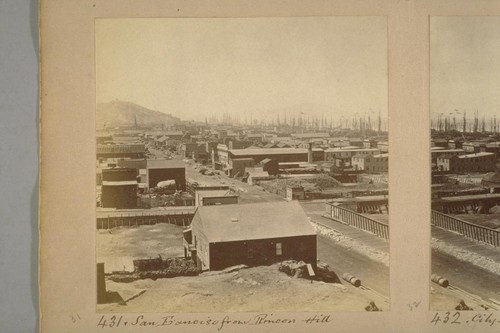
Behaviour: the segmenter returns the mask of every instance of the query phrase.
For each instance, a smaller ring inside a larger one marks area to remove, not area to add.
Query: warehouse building
[[[196,206],[225,205],[226,204],[237,204],[239,196],[231,190],[198,190],[194,193],[196,194],[195,203]]]
[[[355,147],[349,146],[351,147],[337,148],[330,148],[324,151],[325,161],[331,161],[340,160],[346,165],[350,165],[353,156],[358,155],[373,155],[380,154],[380,150],[376,148],[361,148]]]
[[[493,153],[482,152],[478,153],[461,155],[451,155],[447,154],[439,156],[437,159],[437,167],[439,171],[458,172],[458,173],[469,172],[490,172],[496,170],[496,155]]]
[[[368,172],[388,172],[388,153],[384,154],[370,155],[356,155],[352,157],[352,167],[356,170],[362,170]]]
[[[173,160],[147,160],[147,166],[146,170],[147,176],[147,183],[149,188],[155,188],[159,182],[170,180],[175,180],[176,189],[182,191],[186,191],[185,165],[181,162]]]
[[[137,192],[138,188],[137,175],[137,170],[129,168],[110,168],[102,170],[101,201],[101,207],[106,208],[117,208],[121,209],[130,208],[138,208],[138,203]]]
[[[103,158],[145,158],[145,144],[132,143],[134,144],[97,144],[96,154],[98,159]]]

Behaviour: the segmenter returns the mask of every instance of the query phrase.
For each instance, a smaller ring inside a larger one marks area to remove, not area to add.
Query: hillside
[[[182,121],[178,118],[158,111],[148,109],[133,103],[116,100],[105,103],[98,103],[96,107],[96,124],[98,128],[103,127],[105,123],[108,126],[133,126],[136,118],[139,126],[147,126],[163,124],[167,126],[173,125]]]

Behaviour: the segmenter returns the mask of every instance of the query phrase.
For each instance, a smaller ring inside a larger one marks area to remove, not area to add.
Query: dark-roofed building
[[[438,158],[442,155],[452,156],[465,154],[465,151],[462,149],[439,149],[442,147],[432,147],[431,150],[431,159],[432,163],[436,163]]]
[[[345,147],[343,148],[329,148],[324,151],[325,157],[325,161],[329,161],[342,160],[346,164],[350,165],[352,161],[352,157],[356,155],[373,155],[380,154],[379,150],[375,148],[353,148]]]
[[[269,148],[267,149],[263,148],[261,149],[238,149],[228,150],[229,159],[253,158],[256,163],[258,163],[267,158],[273,159],[279,162],[308,162],[308,149],[302,148]],[[313,161],[320,161],[324,160],[324,151],[319,148],[312,148],[312,157]]]
[[[500,191],[500,172],[491,172],[486,175],[482,180],[482,185],[489,188],[491,193],[499,193]]]
[[[230,160],[229,165],[229,171],[228,175],[231,177],[241,177],[244,175],[246,167],[252,167],[256,164],[255,163],[254,159],[250,158],[243,158],[239,159],[234,159]]]
[[[291,137],[300,140],[307,140],[314,139],[329,138],[330,136],[331,135],[327,132],[313,132],[311,133],[295,133],[291,134]]]
[[[235,205],[203,206],[197,209],[191,224],[191,234],[186,239],[185,247],[186,255],[189,251],[201,270],[219,270],[233,265],[244,264],[250,266],[266,265],[290,259],[303,261],[316,267],[316,234],[301,206],[296,202],[268,202],[262,203]]]
[[[448,155],[450,154],[440,155],[437,159],[437,167],[439,171],[460,172],[486,172],[495,171],[496,167],[496,157],[494,153],[481,152],[481,153],[468,154],[462,155]]]
[[[182,162],[174,160],[147,160],[147,179],[148,187],[151,188],[156,187],[159,182],[169,180],[175,180],[177,190],[186,191],[185,166]]]
[[[110,168],[102,170],[101,207],[106,208],[137,208],[138,204],[137,193],[138,188],[137,175],[137,170],[132,168]]]
[[[209,159],[209,152],[207,151],[207,147],[206,143],[202,142],[188,142],[182,144],[180,149],[181,151],[181,156],[185,158],[192,158],[196,161],[204,161],[205,164]]]
[[[118,159],[117,162],[117,166],[125,168],[133,168],[138,170],[142,169],[146,169],[147,160],[145,159]]]
[[[185,133],[181,131],[166,131],[162,133],[163,135],[172,139],[181,139],[183,138]]]
[[[140,143],[135,143],[131,144],[97,144],[96,154],[98,159],[101,158],[145,158],[145,145]]]
[[[138,201],[137,194],[138,184],[137,180],[130,180],[128,181],[103,181],[101,191],[101,207],[106,208],[116,208],[120,209],[131,208],[138,208]]]
[[[237,204],[239,196],[231,190],[197,190],[196,192],[195,205],[198,206],[220,205],[227,204]]]
[[[278,174],[279,170],[279,165],[278,161],[271,159],[267,158],[263,160],[258,164],[263,167],[263,171],[267,171],[269,175],[273,175],[274,176]]]

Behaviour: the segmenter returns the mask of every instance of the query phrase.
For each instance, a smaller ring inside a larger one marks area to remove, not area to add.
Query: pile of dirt
[[[281,192],[285,192],[287,186],[300,186],[304,187],[305,191],[320,191],[331,188],[337,187],[341,187],[343,185],[341,183],[330,176],[325,174],[321,174],[317,175],[300,178],[277,179],[265,182],[261,186],[265,187],[268,191],[272,193]]]
[[[135,271],[132,273],[115,273],[108,276],[108,279],[116,282],[131,282],[140,279],[152,279],[153,281],[160,278],[169,278],[181,276],[197,276],[200,272],[193,261],[182,258],[168,258],[166,259],[158,258],[156,259],[134,260]]]
[[[278,271],[286,273],[289,276],[296,278],[309,278],[307,267],[305,262],[292,260],[289,260],[279,263]],[[336,273],[328,269],[328,267],[324,265],[318,264],[313,279],[318,281],[322,281],[328,283],[341,283],[341,282]]]
[[[306,263],[302,261],[289,260],[280,263],[278,270],[285,273],[289,276],[291,276],[295,278],[305,278],[309,277],[307,270]]]
[[[209,313],[218,312],[274,312],[343,311],[362,311],[370,299],[369,295],[339,284],[316,281],[311,282],[306,279],[294,278],[279,271],[280,263],[267,266],[251,267],[225,273],[221,271],[217,274],[210,272],[203,273],[195,277],[176,277],[171,279],[145,280],[138,280],[131,283],[118,283],[111,281],[107,281],[107,289],[118,292],[125,299],[143,290],[148,290],[140,296],[127,302],[126,308],[117,304],[105,304],[98,307],[98,312],[205,312]]]

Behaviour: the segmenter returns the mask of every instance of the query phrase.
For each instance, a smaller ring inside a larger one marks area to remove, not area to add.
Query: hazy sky
[[[377,116],[380,109],[384,118],[387,113],[387,30],[386,17],[325,17],[317,18],[170,19],[96,19],[96,49],[97,103],[118,99],[131,102],[188,119],[200,119],[215,113],[240,114],[242,118],[251,114],[256,118],[269,117],[275,119],[278,111],[282,118],[286,109],[291,114],[301,112],[338,118],[355,114]]]
[[[485,17],[431,17],[431,109],[434,114],[439,113],[448,114],[456,109],[462,112],[466,109],[467,117],[473,117],[476,108],[479,112],[480,117],[484,116],[488,118],[495,114],[500,117],[500,17]]]

